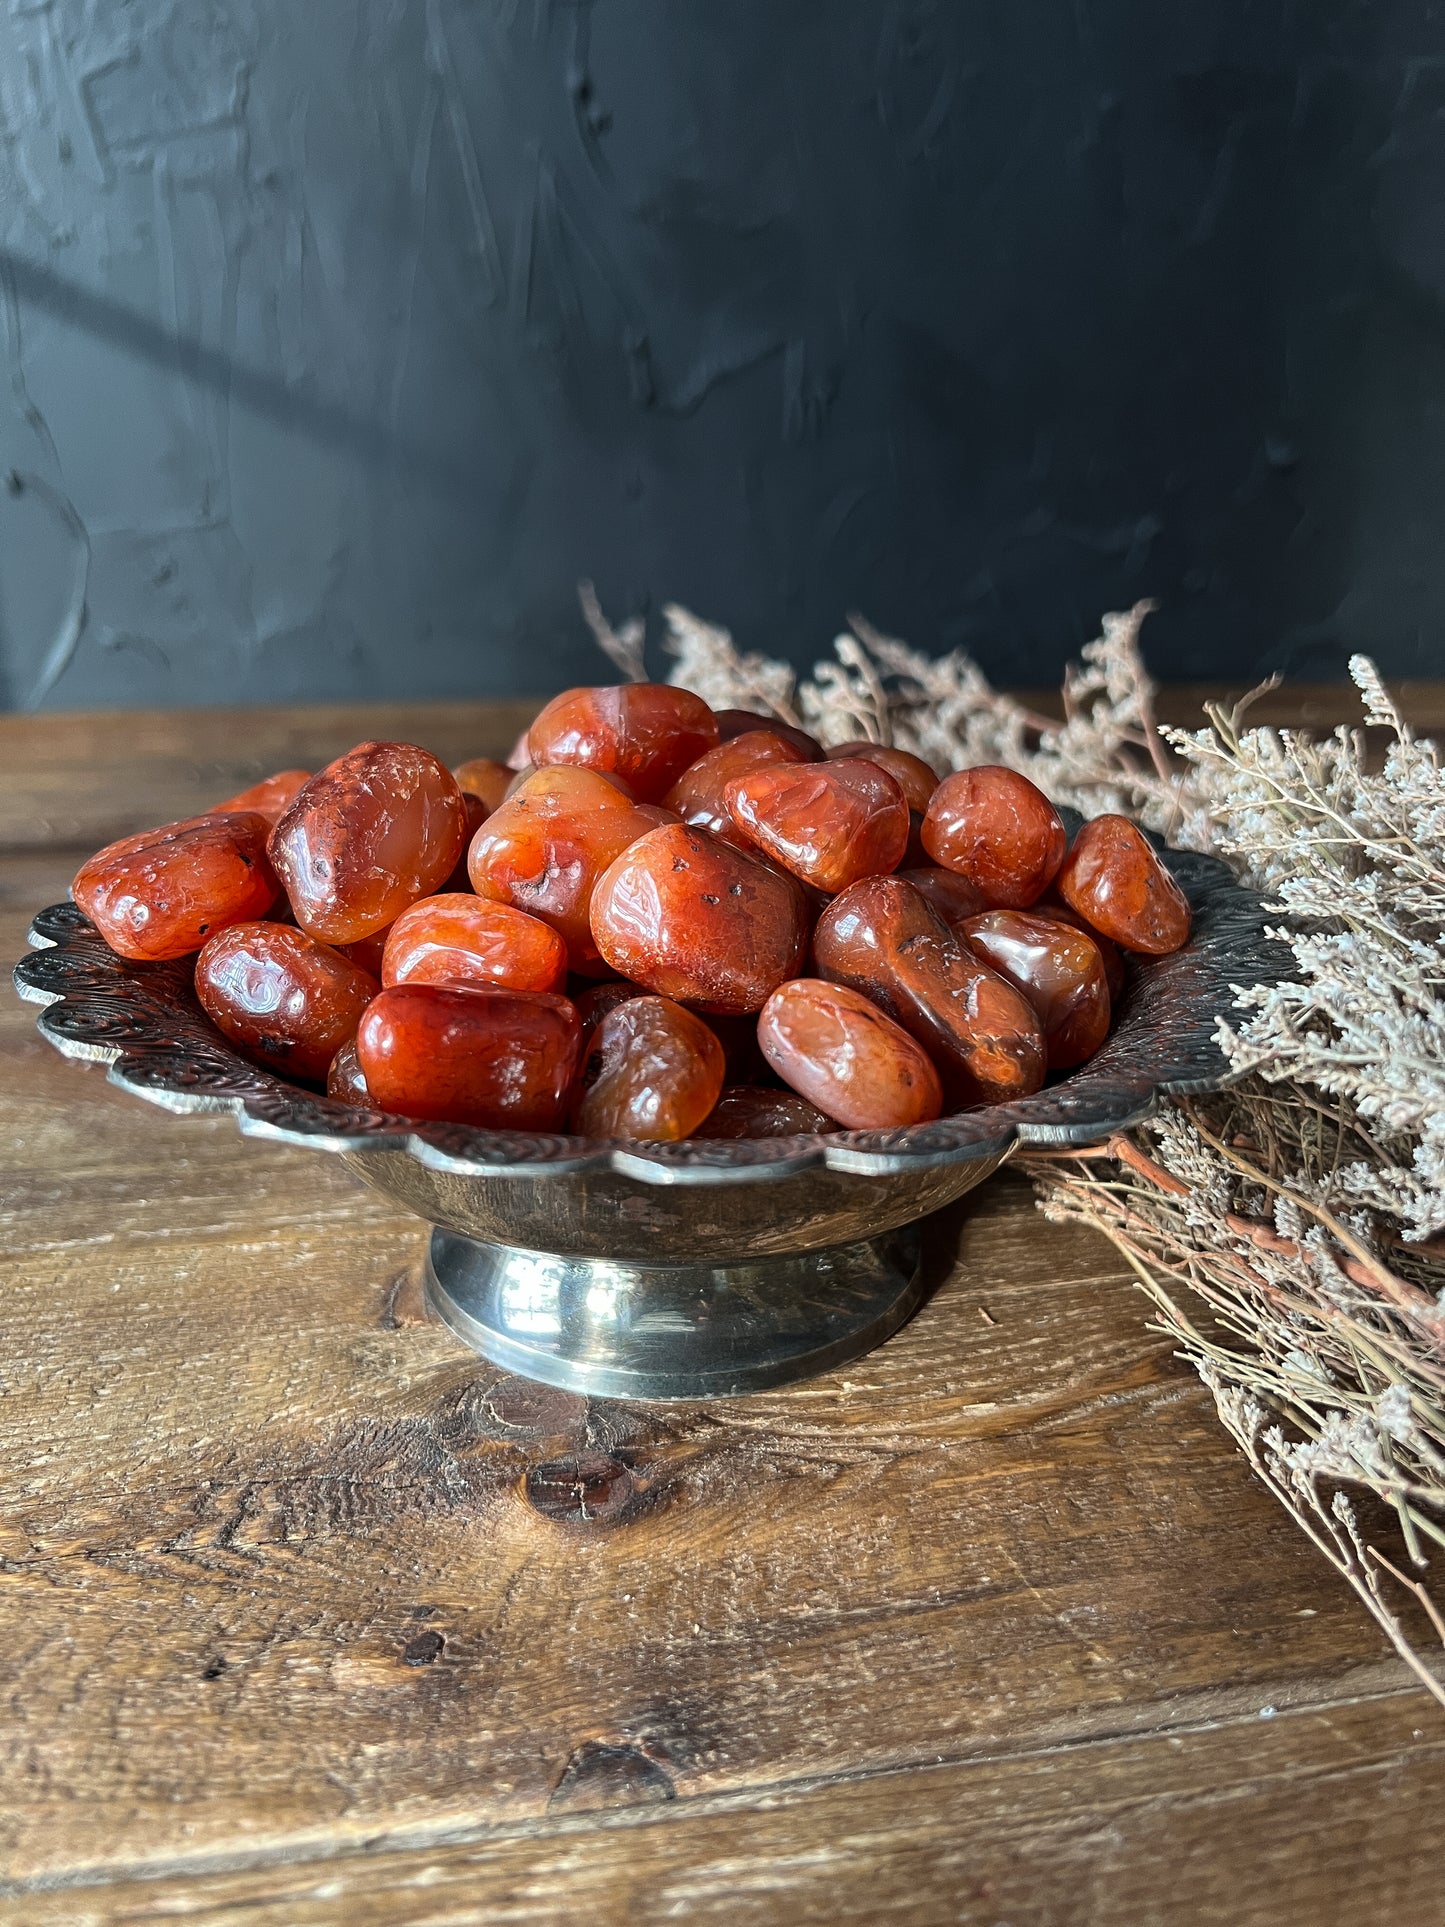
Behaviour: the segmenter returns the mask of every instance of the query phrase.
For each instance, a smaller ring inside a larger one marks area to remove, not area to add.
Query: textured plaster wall
[[[1045,681],[1106,609],[1151,592],[1165,600],[1149,646],[1162,673],[1330,672],[1357,645],[1403,672],[1445,668],[1445,17],[1422,0],[1188,0],[2,0],[0,8],[0,705],[158,703],[547,688],[596,670],[572,595],[585,573],[616,616],[678,597],[759,645],[810,661],[849,607],[931,648],[965,643],[1009,679]]]

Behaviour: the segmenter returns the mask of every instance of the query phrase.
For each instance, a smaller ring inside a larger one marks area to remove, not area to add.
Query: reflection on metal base
[[[875,1239],[811,1252],[725,1264],[654,1265],[574,1258],[475,1241],[438,1228],[431,1237],[427,1275],[428,1296],[439,1317],[463,1342],[517,1374],[570,1390],[603,1397],[655,1400],[719,1397],[779,1385],[833,1368],[879,1345],[905,1322],[925,1295],[917,1225]]]

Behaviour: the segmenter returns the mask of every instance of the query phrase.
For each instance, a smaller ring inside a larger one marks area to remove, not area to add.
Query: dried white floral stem
[[[1367,725],[1389,734],[1383,762],[1369,758],[1362,730],[1341,726],[1325,738],[1246,725],[1247,704],[1209,708],[1201,730],[1159,729],[1138,639],[1149,604],[1111,617],[1065,677],[1061,722],[996,691],[963,653],[930,658],[853,615],[830,660],[800,681],[788,666],[736,650],[730,636],[673,605],[665,611],[673,677],[714,703],[800,721],[829,746],[860,735],[914,751],[943,771],[989,761],[1018,769],[1085,815],[1125,812],[1181,846],[1220,854],[1268,898],[1294,965],[1280,983],[1243,993],[1218,1035],[1239,1079],[1227,1092],[1168,1105],[1141,1129],[1090,1149],[1024,1157],[1048,1216],[1091,1224],[1114,1242],[1256,1474],[1368,1610],[1419,1682],[1445,1706],[1442,1659],[1426,1660],[1423,1645],[1445,1646],[1445,1616],[1427,1584],[1431,1562],[1445,1556],[1445,777],[1434,745],[1412,737],[1372,662],[1351,661]],[[1398,1522],[1406,1566],[1374,1543],[1349,1493],[1379,1501]],[[641,664],[642,635],[609,629],[594,602],[587,619],[614,662]]]

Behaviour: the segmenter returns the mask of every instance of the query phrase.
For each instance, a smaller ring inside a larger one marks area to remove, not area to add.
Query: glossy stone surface
[[[383,959],[382,984],[476,982],[515,990],[555,992],[563,988],[567,974],[567,951],[563,939],[550,925],[508,904],[465,893],[443,893],[410,906],[391,927]]]
[[[897,1128],[938,1118],[942,1109],[942,1088],[932,1061],[912,1037],[866,997],[844,985],[801,977],[782,986],[768,999],[759,1017],[759,1043],[770,1066],[794,1090],[837,1123],[848,1129]]]
[[[310,1080],[324,1079],[337,1052],[354,1036],[364,1010],[380,989],[377,980],[334,950],[294,927],[254,920],[228,928],[208,940],[196,960],[195,987],[198,1000],[218,1029],[252,1055],[286,1074]]]
[[[684,821],[746,848],[753,848],[734,824],[726,806],[727,783],[765,765],[797,765],[808,759],[779,731],[758,729],[742,733],[714,747],[686,770],[668,793],[666,804]]]
[[[368,741],[324,768],[304,787],[273,829],[269,846],[271,860],[287,892],[299,926],[333,945],[355,941],[391,923],[411,903],[436,892],[451,874],[464,845],[466,815],[461,792],[448,770],[428,751],[407,743]]]
[[[581,1027],[582,1051],[585,1052],[596,1029],[608,1013],[618,1005],[631,999],[650,994],[642,986],[623,980],[616,979],[607,982],[596,984],[573,999],[577,1010]]]
[[[726,793],[727,810],[745,837],[803,881],[831,895],[863,876],[889,872],[905,855],[909,832],[909,809],[896,779],[872,762],[846,759],[811,765],[762,768],[728,783]]]
[[[353,942],[334,946],[346,958],[379,980],[382,972],[386,944],[392,925],[387,925],[378,931]]]
[[[1066,1070],[1083,1062],[1097,1050],[1109,1033],[1111,1000],[1102,956],[1096,942],[1083,931],[1029,912],[1001,910],[988,912],[965,922],[961,930],[976,953],[1026,998],[1043,1026],[1049,1070]]]
[[[921,840],[934,862],[969,879],[991,907],[1028,908],[1053,881],[1063,860],[1068,841],[1063,821],[1048,799],[1029,779],[1005,767],[985,765],[952,774],[940,783],[925,814]]]
[[[230,812],[253,812],[263,815],[274,825],[289,806],[299,792],[311,778],[312,772],[304,770],[287,770],[273,775],[211,807],[211,814]]]
[[[366,1011],[357,1034],[357,1055],[373,1103],[384,1110],[422,1119],[451,1121],[485,1128],[548,1132],[562,1128],[580,1050],[580,1028],[575,1007],[564,997],[475,986],[404,984],[383,989]]]
[[[829,760],[850,759],[868,761],[885,770],[898,782],[911,811],[924,813],[940,780],[939,775],[925,760],[910,752],[858,739],[831,748],[826,752]]]
[[[516,772],[507,765],[487,758],[468,759],[453,769],[453,777],[463,792],[474,795],[484,804],[489,812],[500,806]]]
[[[328,1070],[326,1079],[327,1095],[338,1100],[363,1108],[372,1109],[372,1101],[356,1051],[355,1039],[351,1038],[339,1049]]]
[[[781,734],[798,750],[800,761],[819,761],[824,759],[826,751],[818,739],[799,727],[764,713],[740,709],[726,709],[715,712],[721,742],[725,742],[747,732],[766,730]]]
[[[647,995],[617,1003],[595,1027],[579,1072],[572,1113],[572,1128],[582,1136],[668,1142],[688,1137],[713,1109],[723,1085],[725,1062],[722,1044],[703,1020],[666,997]]]
[[[718,727],[710,707],[692,692],[664,684],[634,683],[611,687],[577,688],[563,693],[545,706],[528,732],[529,756],[536,767],[571,765],[620,774],[639,801],[661,802],[683,771],[719,741]]]
[[[806,947],[807,912],[801,891],[793,880],[705,832],[684,825],[656,828],[625,851],[602,876],[593,895],[591,928],[602,959],[620,974],[658,994],[724,1014],[744,1014],[758,1010],[771,992],[800,968]]]
[[[940,1072],[951,1106],[1026,1097],[1041,1087],[1046,1071],[1045,1044],[1039,1020],[1022,994],[979,960],[916,888],[895,877],[865,879],[841,894],[819,919],[813,935],[813,955],[820,976],[846,985],[873,1000],[924,1046]]]
[[[566,943],[570,970],[585,976],[605,976],[609,970],[594,942],[589,921],[590,902],[598,879],[620,853],[655,826],[603,776],[589,770],[563,766],[535,772],[480,828],[469,851],[468,868],[472,887],[480,897],[507,902],[550,925]]]
[[[232,924],[262,917],[276,900],[279,884],[265,852],[271,825],[260,812],[204,814],[124,838],[101,849],[80,868],[72,885],[72,897],[115,952],[135,961],[162,961],[198,952],[209,936]]]
[[[1110,814],[1084,823],[1058,876],[1057,889],[1063,900],[1092,926],[1126,950],[1151,955],[1164,955],[1180,948],[1188,939],[1192,920],[1188,901],[1139,828],[1124,816]]]
[[[835,1123],[797,1092],[753,1085],[733,1085],[724,1088],[713,1110],[691,1135],[705,1139],[761,1139],[832,1131]]]
[[[926,865],[901,869],[894,873],[899,879],[912,883],[951,925],[981,913],[989,907],[982,893],[968,878],[940,866]]]
[[[1124,989],[1126,978],[1124,956],[1119,947],[1057,896],[1056,890],[1051,888],[1033,907],[1033,914],[1056,921],[1082,931],[1093,940],[1101,955],[1111,1001],[1116,1004]]]
[[[491,813],[486,804],[474,793],[463,790],[461,796],[465,819],[462,844],[456,861],[437,893],[471,893],[471,888],[468,865],[470,847],[477,831]]]

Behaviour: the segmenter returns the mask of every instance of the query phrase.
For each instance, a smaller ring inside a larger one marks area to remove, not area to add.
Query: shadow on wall
[[[403,0],[384,10],[360,0],[242,0],[222,13],[142,0],[73,28],[55,7],[0,15],[0,362],[0,699],[13,706],[534,691],[600,673],[573,591],[589,575],[615,618],[678,598],[760,648],[811,662],[852,606],[925,648],[967,646],[1003,680],[1047,683],[1110,607],[1159,596],[1150,655],[1164,674],[1330,673],[1360,645],[1400,672],[1441,668],[1445,247],[1445,30],[1422,3],[1292,9],[1280,0],[1213,0],[1163,13],[1139,0],[994,0],[962,11],[919,0],[745,0],[720,11],[640,0]]]

